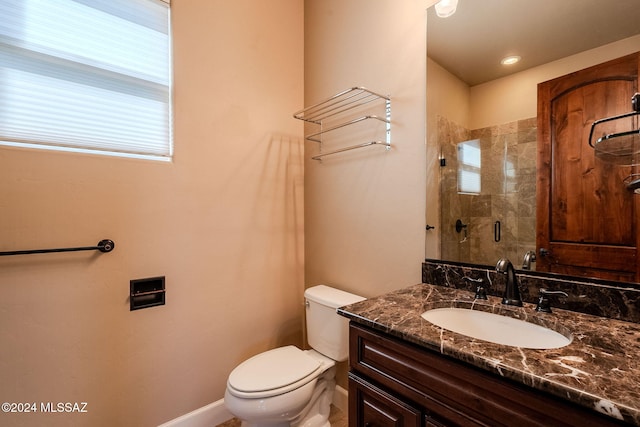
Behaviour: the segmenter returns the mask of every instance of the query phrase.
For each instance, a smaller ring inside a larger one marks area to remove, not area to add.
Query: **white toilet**
[[[329,410],[335,387],[335,362],[347,360],[348,354],[348,320],[336,314],[336,308],[366,299],[365,298],[323,285],[318,285],[305,290],[307,337],[310,346],[314,349],[304,351],[293,346],[280,347],[254,356],[237,366],[229,375],[224,399],[225,405],[229,411],[242,421],[243,427],[278,426],[313,427],[331,427],[328,421]]]

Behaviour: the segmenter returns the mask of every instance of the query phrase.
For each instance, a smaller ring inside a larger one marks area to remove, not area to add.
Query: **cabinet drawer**
[[[559,401],[557,397],[544,394],[534,389],[515,383],[461,362],[351,322],[350,328],[350,367],[353,372],[370,379],[398,397],[405,397],[437,415],[436,419],[447,420],[447,425],[528,426],[596,426],[621,425],[614,420],[566,401]]]
[[[349,418],[351,427],[420,427],[421,416],[421,412],[417,409],[395,398],[373,385],[355,376],[349,375],[349,397],[350,401],[349,408]]]

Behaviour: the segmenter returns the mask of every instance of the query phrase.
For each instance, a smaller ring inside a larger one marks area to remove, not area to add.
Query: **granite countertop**
[[[354,321],[470,364],[506,378],[511,379],[629,423],[640,426],[640,324],[590,315],[554,308],[551,314],[534,312],[534,305],[525,303],[523,308],[501,305],[501,298],[489,296],[487,300],[474,300],[474,295],[465,290],[425,284],[419,284],[337,309],[338,313]],[[472,303],[474,309],[504,314],[543,325],[564,334],[571,333],[573,337],[572,343],[559,349],[537,350],[507,346],[475,339],[440,328],[423,319],[420,314],[431,308],[448,307],[470,307]]]

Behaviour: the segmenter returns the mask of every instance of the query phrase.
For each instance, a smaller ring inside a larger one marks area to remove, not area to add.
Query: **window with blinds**
[[[462,194],[480,194],[481,190],[481,155],[480,140],[476,139],[462,142],[457,145],[458,169],[458,192]]]
[[[121,155],[159,159],[170,159],[172,154],[171,110],[171,46],[168,3],[157,0],[0,0],[0,112],[0,144]]]

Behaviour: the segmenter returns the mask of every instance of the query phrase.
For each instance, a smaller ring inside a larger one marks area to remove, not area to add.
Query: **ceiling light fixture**
[[[435,4],[435,8],[437,16],[441,18],[445,18],[450,16],[454,14],[457,8],[458,0],[441,0]]]
[[[521,57],[516,55],[512,56],[508,56],[502,59],[501,62],[502,65],[511,65],[515,64],[521,60]]]

